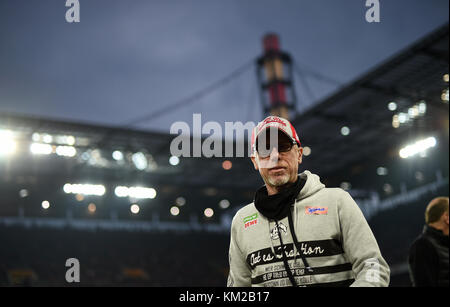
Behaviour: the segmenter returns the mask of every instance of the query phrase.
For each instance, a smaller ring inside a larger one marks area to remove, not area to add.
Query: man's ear
[[[251,156],[251,159],[254,166],[255,170],[259,170],[258,163],[256,160],[255,156]]]
[[[302,147],[298,147],[298,164],[301,164],[302,163],[303,149]]]

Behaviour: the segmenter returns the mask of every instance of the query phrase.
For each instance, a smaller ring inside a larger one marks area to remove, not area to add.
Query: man
[[[425,220],[426,224],[421,235],[417,238],[410,248],[409,259],[409,267],[410,275],[413,286],[420,287],[440,286],[445,287],[449,286],[449,197],[436,197],[428,205],[425,212]]]
[[[274,116],[269,116],[255,127],[252,137],[253,153],[251,159],[256,170],[258,170],[265,184],[256,192],[254,202],[244,207],[237,212],[232,222],[229,255],[230,269],[227,286],[388,286],[390,269],[382,256],[376,241],[361,211],[348,193],[338,188],[325,188],[318,176],[308,171],[298,174],[298,167],[302,162],[303,149],[293,126],[285,119]]]

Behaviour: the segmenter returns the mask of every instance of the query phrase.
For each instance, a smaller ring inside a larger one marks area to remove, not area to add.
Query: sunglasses
[[[281,140],[279,139],[278,143],[274,142],[269,144],[269,142],[266,142],[266,146],[265,146],[258,144],[258,141],[256,141],[256,150],[258,154],[261,158],[268,158],[275,147],[279,153],[282,153],[289,152],[296,143],[296,142],[289,140]]]

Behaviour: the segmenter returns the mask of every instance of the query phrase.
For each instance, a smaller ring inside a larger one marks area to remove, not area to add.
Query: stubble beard
[[[286,185],[289,181],[290,178],[288,173],[284,175],[280,176],[276,176],[274,179],[272,176],[268,176],[267,180],[270,185],[274,187],[280,187]]]

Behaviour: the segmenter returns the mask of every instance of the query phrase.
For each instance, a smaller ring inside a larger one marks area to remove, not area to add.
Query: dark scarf
[[[254,204],[258,211],[267,218],[275,220],[277,229],[279,229],[278,221],[288,216],[289,225],[294,243],[299,251],[300,247],[294,230],[292,214],[290,209],[296,198],[307,181],[299,176],[296,182],[279,193],[274,195],[268,195],[266,186],[261,187],[255,194]],[[289,279],[294,287],[298,286],[290,269],[287,260],[284,250],[285,250],[282,238],[281,231],[279,235],[283,263]],[[313,272],[307,261],[304,255],[300,252],[300,256],[306,268],[309,272]]]
[[[261,214],[270,219],[277,220],[281,220],[287,216],[290,210],[290,206],[294,203],[296,198],[305,184],[306,180],[299,177],[296,182],[287,188],[283,190],[277,194],[269,196],[267,190],[266,185],[257,190],[255,194],[255,199],[254,201],[256,208]]]

